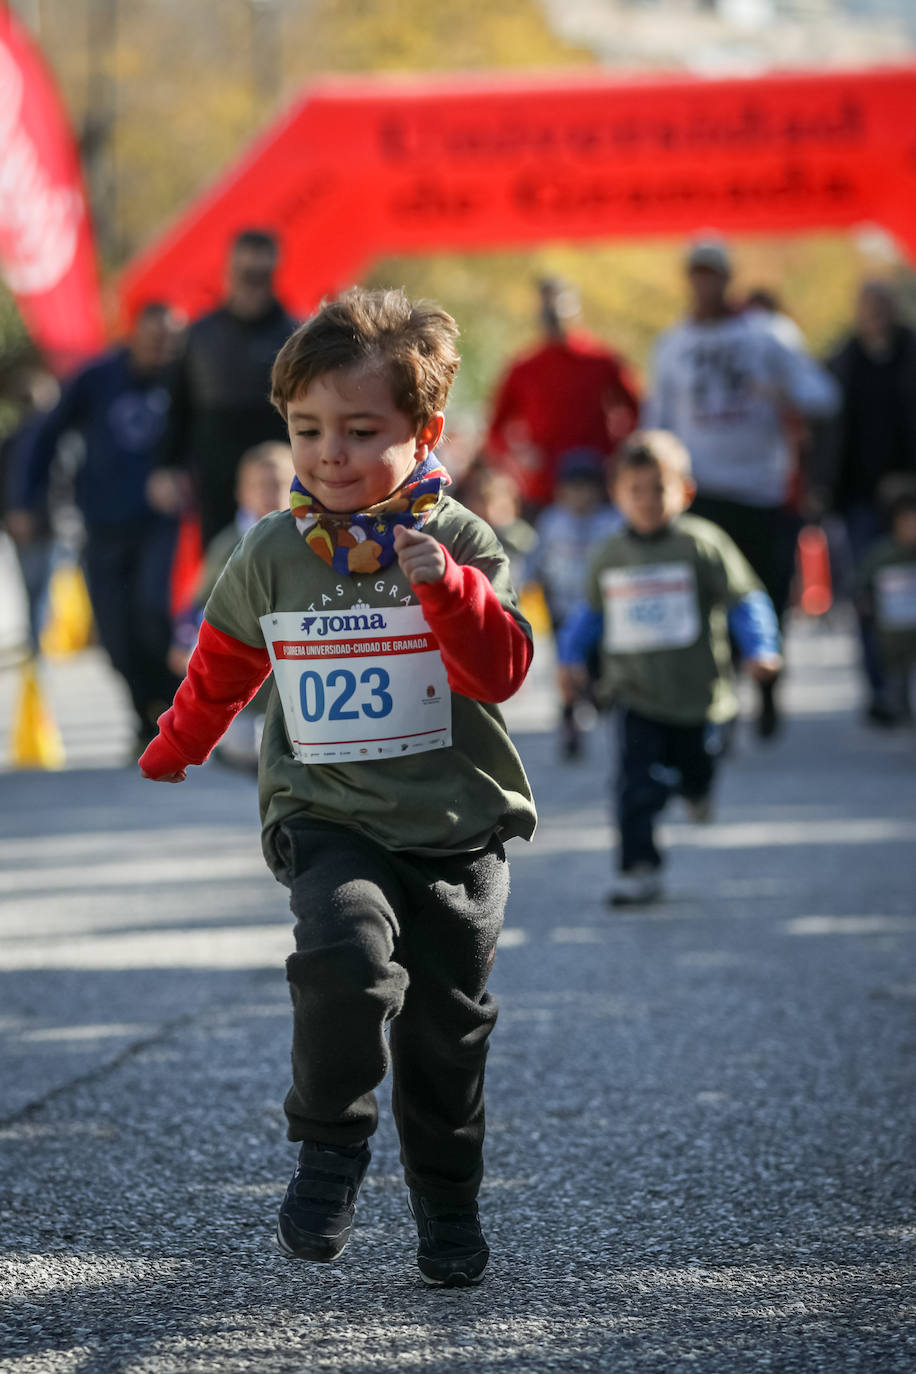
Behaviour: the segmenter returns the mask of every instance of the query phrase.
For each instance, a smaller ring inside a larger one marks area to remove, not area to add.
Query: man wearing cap
[[[563,455],[574,449],[590,449],[607,458],[635,426],[640,406],[635,385],[623,360],[599,341],[570,326],[580,313],[579,293],[568,283],[556,277],[538,282],[543,342],[511,364],[497,387],[485,448],[488,459],[510,472],[518,483],[526,514],[530,518],[553,500],[556,468]]]
[[[836,383],[803,351],[788,347],[751,312],[741,313],[728,301],[732,267],[727,247],[716,238],[702,238],[691,244],[685,260],[689,299],[688,317],[661,335],[654,350],[651,387],[643,423],[673,431],[690,451],[697,490],[692,512],[717,524],[732,537],[759,577],[781,617],[788,603],[793,573],[797,519],[788,509],[793,462],[788,422],[791,417],[815,418],[831,415],[840,403]],[[778,724],[773,685],[762,686],[758,729],[762,738],[774,734]]]

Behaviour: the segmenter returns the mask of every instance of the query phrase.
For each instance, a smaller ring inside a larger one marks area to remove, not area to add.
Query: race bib
[[[916,627],[916,567],[911,566],[886,567],[878,571],[875,578],[878,622],[882,628],[894,630],[910,629]]]
[[[259,619],[270,656],[294,757],[303,763],[359,762],[426,751],[451,745],[451,695],[437,640],[426,623],[420,607],[362,608],[328,614],[308,612],[273,613]]]
[[[629,568],[605,569],[600,579],[604,603],[605,647],[611,654],[686,647],[698,639],[701,627],[694,570],[688,563],[667,563]]]

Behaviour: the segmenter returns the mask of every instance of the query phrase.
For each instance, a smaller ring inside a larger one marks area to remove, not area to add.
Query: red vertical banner
[[[56,370],[64,372],[104,345],[104,331],[92,235],[76,143],[56,86],[39,52],[11,11],[0,3],[0,274],[16,299],[30,335]]]

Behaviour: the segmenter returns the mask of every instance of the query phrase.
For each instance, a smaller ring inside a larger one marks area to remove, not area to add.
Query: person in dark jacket
[[[888,281],[866,281],[859,290],[854,329],[827,363],[840,386],[843,397],[840,412],[826,434],[831,505],[844,520],[852,565],[859,565],[870,548],[887,532],[886,516],[877,493],[888,477],[916,474],[916,332],[901,321],[896,297]],[[866,618],[861,621],[863,664],[870,693],[866,716],[875,724],[890,723],[892,713],[885,701],[885,677],[871,622]]]
[[[50,586],[55,554],[55,532],[51,516],[51,499],[50,487],[41,508],[32,509],[22,520],[17,520],[17,512],[8,507],[17,494],[13,489],[22,463],[21,456],[31,443],[34,434],[60,397],[60,384],[38,354],[28,351],[0,362],[0,397],[15,414],[15,424],[0,440],[0,529],[5,528],[13,541],[28,602],[29,646],[32,653],[39,653],[41,635],[48,615]]]
[[[37,524],[45,507],[52,465],[62,436],[75,431],[82,439],[85,452],[75,480],[75,498],[85,523],[84,570],[99,640],[127,685],[136,714],[138,741],[148,741],[156,732],[158,715],[168,707],[179,681],[166,665],[171,636],[169,585],[177,535],[177,520],[151,506],[146,493],[156,447],[164,431],[169,405],[166,371],[174,356],[178,329],[167,306],[156,303],[144,307],[126,344],[104,353],[79,371],[64,388],[59,401],[17,451],[16,470],[10,474],[10,511],[7,517],[22,538],[32,520]]]
[[[241,455],[262,441],[286,442],[286,431],[269,400],[270,374],[274,358],[297,324],[274,296],[273,286],[278,256],[277,242],[269,232],[247,229],[235,237],[229,254],[227,292],[223,305],[191,324],[185,350],[175,366],[170,382],[171,404],[169,421],[158,456],[163,467],[189,471],[200,518],[203,547],[236,518],[236,472]]]

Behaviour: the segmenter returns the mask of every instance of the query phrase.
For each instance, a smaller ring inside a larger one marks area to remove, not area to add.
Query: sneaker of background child
[[[466,1287],[480,1283],[489,1258],[489,1249],[481,1229],[476,1202],[464,1208],[434,1202],[413,1190],[409,1190],[409,1206],[417,1226],[418,1236],[417,1265],[426,1285],[438,1287]]]
[[[696,824],[709,824],[713,818],[713,801],[711,793],[701,796],[683,798],[684,807],[688,820]]]
[[[771,740],[780,732],[782,722],[776,699],[776,685],[775,681],[760,683],[759,690],[759,710],[756,722],[756,734],[762,740]]]
[[[356,1200],[371,1158],[367,1143],[348,1148],[337,1148],[306,1141],[301,1144],[297,1165],[280,1208],[277,1232],[277,1242],[282,1252],[288,1256],[319,1262],[330,1262],[341,1254],[348,1243],[353,1224]]]
[[[626,872],[618,874],[608,899],[611,906],[636,905],[647,905],[660,899],[663,894],[663,886],[658,869],[647,864],[641,864]]]

